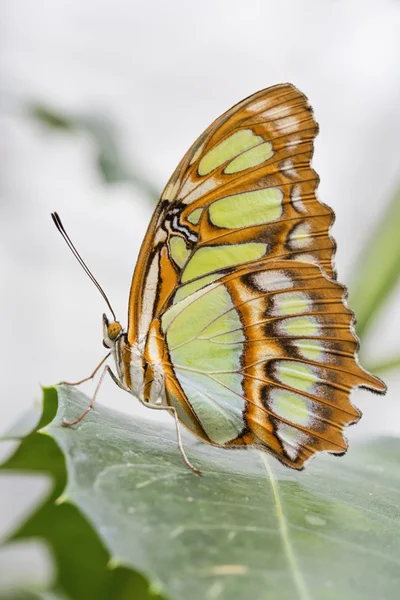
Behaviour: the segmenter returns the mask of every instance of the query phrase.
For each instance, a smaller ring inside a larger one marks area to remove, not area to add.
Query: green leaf
[[[400,276],[400,190],[399,190],[377,227],[375,232],[369,237],[368,244],[363,252],[354,274],[355,285],[352,289],[350,295],[350,306],[357,316],[357,332],[360,338],[364,336],[380,309],[399,280]]]
[[[245,598],[290,600],[335,599],[357,600],[371,598],[397,599],[400,561],[400,520],[399,497],[400,471],[400,440],[380,438],[365,445],[353,445],[345,457],[319,456],[303,472],[297,473],[283,467],[266,454],[253,450],[226,450],[211,447],[184,433],[183,440],[189,459],[205,473],[198,478],[183,463],[176,444],[174,427],[129,416],[98,406],[76,428],[65,428],[60,425],[62,419],[72,420],[87,406],[89,399],[74,388],[60,387],[59,408],[55,419],[46,429],[44,439],[56,440],[65,457],[69,481],[62,498],[67,501],[57,509],[73,510],[77,506],[98,533],[116,565],[138,569],[173,600],[241,600]]]
[[[142,575],[130,569],[111,564],[110,555],[99,538],[98,534],[80,512],[79,506],[59,501],[67,480],[64,455],[52,437],[34,431],[23,438],[17,450],[0,468],[3,472],[28,473],[44,473],[50,476],[54,482],[52,492],[43,505],[24,523],[15,532],[10,540],[43,540],[53,553],[58,573],[53,588],[35,596],[29,581],[24,580],[24,573],[21,573],[20,584],[15,594],[7,595],[16,599],[33,597],[46,599],[62,597],[78,600],[94,599],[99,600],[131,600],[163,600],[160,596],[153,592]],[[36,422],[39,429],[45,426],[55,417],[57,408],[57,391],[53,388],[45,388],[42,413],[32,412],[26,422]],[[17,432],[26,427],[25,423],[13,429],[5,439],[17,438]],[[23,593],[23,585],[26,581],[27,590]]]

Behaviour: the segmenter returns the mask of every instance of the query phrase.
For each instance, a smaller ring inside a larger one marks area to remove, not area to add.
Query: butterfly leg
[[[201,476],[203,473],[192,464],[187,457],[183,447],[180,431],[178,418],[176,410],[174,407],[163,404],[159,404],[147,402],[142,402],[146,407],[157,410],[166,410],[170,412],[173,416],[175,421],[177,440],[178,446],[183,459],[186,465],[197,475]]]
[[[88,407],[82,413],[79,417],[72,421],[62,421],[62,425],[66,427],[72,426],[78,423],[93,409],[98,392],[106,374],[109,373],[114,382],[120,387],[126,391],[131,391],[123,385],[115,375],[111,369],[107,364],[103,370],[90,403]],[[98,370],[98,366],[96,370]]]
[[[75,382],[70,382],[64,381],[60,382],[60,385],[64,385],[77,386],[81,384],[94,378],[94,377],[98,371],[104,363],[109,357],[110,357],[111,353],[110,351],[101,361],[96,367],[90,376],[87,377],[79,381]]]

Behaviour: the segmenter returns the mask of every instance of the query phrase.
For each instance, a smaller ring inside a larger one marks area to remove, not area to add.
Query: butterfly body
[[[254,446],[269,452],[291,468],[301,469],[307,459],[320,450],[341,454],[348,448],[342,429],[360,418],[360,413],[350,402],[351,389],[362,386],[383,394],[386,385],[360,367],[357,360],[358,341],[354,333],[354,315],[346,306],[346,289],[337,283],[333,263],[335,243],[330,234],[334,212],[315,197],[319,178],[311,167],[314,139],[318,129],[306,97],[289,83],[265,89],[242,101],[216,120],[197,140],[183,158],[163,192],[142,245],[131,286],[127,334],[105,322],[105,342],[116,358],[117,382],[149,406],[169,409],[191,431],[208,443],[225,447]]]

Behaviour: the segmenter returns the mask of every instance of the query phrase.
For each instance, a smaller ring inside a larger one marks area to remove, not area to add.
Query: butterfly
[[[386,384],[360,367],[357,359],[358,341],[354,331],[354,315],[346,305],[346,288],[337,282],[333,262],[335,243],[329,232],[335,213],[317,199],[318,176],[310,165],[318,127],[306,97],[289,83],[261,90],[230,109],[211,124],[186,153],[165,188],[151,220],[140,251],[130,290],[128,324],[126,333],[113,314],[112,322],[103,314],[104,344],[115,358],[116,374],[106,365],[105,369],[117,384],[151,408],[169,411],[175,418],[179,446],[186,464],[199,473],[185,455],[179,432],[180,422],[206,443],[225,448],[254,447],[268,452],[290,468],[302,469],[306,461],[319,451],[342,454],[347,450],[343,427],[359,420],[361,414],[350,402],[351,389],[359,386],[384,394]],[[72,245],[57,214],[52,215],[58,228]],[[67,425],[75,424],[92,408],[98,387],[86,412]]]

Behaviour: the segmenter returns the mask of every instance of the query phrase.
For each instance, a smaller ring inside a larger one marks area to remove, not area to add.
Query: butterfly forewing
[[[360,417],[348,398],[353,387],[363,385],[384,392],[384,384],[358,367],[352,313],[344,306],[344,288],[335,282],[332,262],[335,246],[329,232],[334,213],[315,198],[318,177],[310,166],[317,127],[305,96],[288,83],[264,90],[241,102],[215,121],[187,152],[164,191],[142,246],[131,289],[128,337],[130,344],[139,344],[150,364],[154,359],[154,339],[158,347],[157,360],[162,360],[168,401],[177,409],[180,420],[199,436],[212,443],[227,446],[253,444],[268,450],[287,464],[298,469],[316,451],[344,452],[346,448],[342,428]]]
[[[333,276],[332,261],[334,243],[328,234],[334,213],[317,200],[315,195],[318,179],[310,164],[317,127],[306,97],[288,83],[266,89],[241,102],[219,118],[205,131],[186,154],[167,185],[151,222],[138,260],[131,291],[129,307],[129,340],[132,344],[146,335],[151,320],[165,307],[191,257],[203,247],[217,247],[216,255],[221,254],[218,247],[252,241],[263,244],[270,259],[293,259],[319,263],[329,276]],[[195,259],[195,263],[202,256],[202,252]]]

